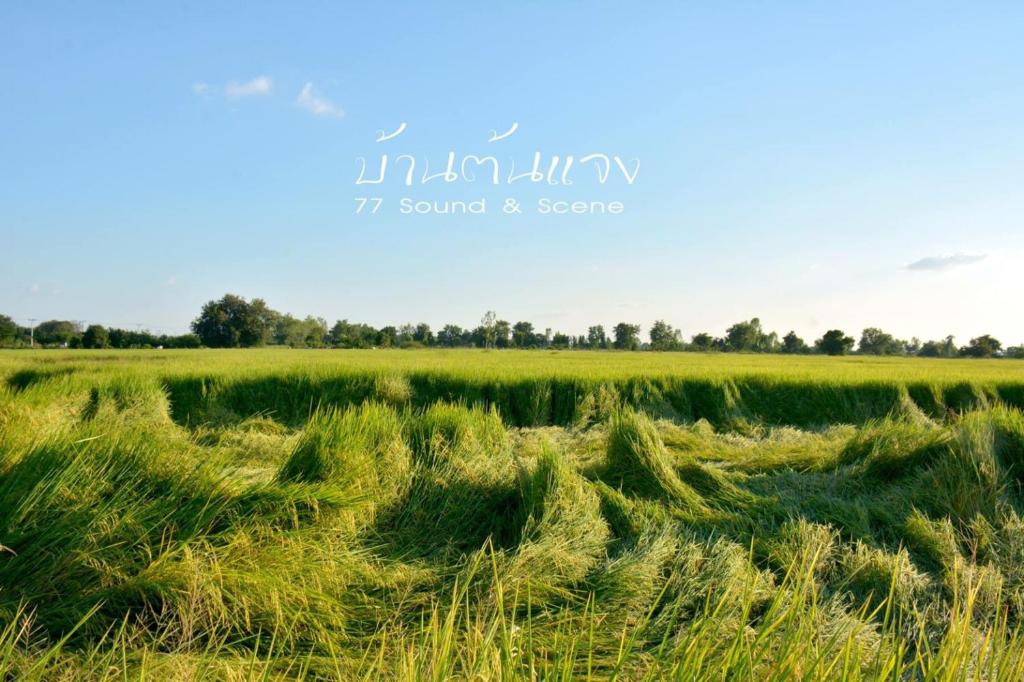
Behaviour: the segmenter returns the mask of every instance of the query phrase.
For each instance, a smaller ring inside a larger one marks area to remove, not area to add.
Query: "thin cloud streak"
[[[272,88],[272,79],[266,76],[259,76],[247,82],[243,83],[232,81],[225,86],[224,92],[227,97],[243,97],[257,95],[265,95],[269,94]]]
[[[905,266],[907,270],[922,271],[940,271],[973,264],[984,260],[988,254],[967,254],[959,253],[954,255],[944,256],[933,256],[920,259]]]
[[[344,111],[333,103],[315,93],[311,82],[307,82],[303,87],[297,98],[296,103],[300,106],[316,116],[327,117],[340,118],[344,116]]]

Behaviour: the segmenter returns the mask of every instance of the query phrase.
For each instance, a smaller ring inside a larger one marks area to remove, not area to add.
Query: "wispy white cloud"
[[[176,276],[171,276],[162,283],[162,287],[168,288],[175,287],[178,282]]]
[[[242,97],[258,95],[265,95],[269,94],[272,88],[272,81],[270,77],[264,76],[258,76],[249,81],[242,83],[232,81],[227,84],[224,89],[224,94],[228,97]]]
[[[195,82],[192,86],[193,93],[198,96],[204,96],[217,93],[222,93],[224,97],[231,99],[254,96],[260,96],[269,95],[273,88],[273,81],[269,76],[261,75],[245,82],[231,81],[222,86],[202,81]],[[316,91],[312,82],[306,82],[297,95],[296,104],[315,116],[329,118],[342,118],[346,114],[342,108]]]
[[[316,116],[339,118],[344,117],[344,111],[339,107],[325,98],[315,93],[311,82],[307,82],[303,87],[296,100],[297,104],[311,113]]]
[[[920,271],[940,271],[973,264],[984,260],[988,254],[969,254],[959,253],[954,255],[942,256],[934,256],[923,258],[906,265],[906,269]]]
[[[27,293],[31,296],[56,296],[61,294],[62,290],[57,286],[53,286],[49,284],[43,285],[39,283],[32,283],[26,287]]]

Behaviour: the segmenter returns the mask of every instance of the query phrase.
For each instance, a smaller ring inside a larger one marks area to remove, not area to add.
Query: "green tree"
[[[512,328],[512,344],[518,348],[527,348],[534,347],[539,344],[531,322],[521,321],[514,324]]]
[[[375,345],[385,348],[399,346],[398,337],[398,331],[396,327],[392,326],[384,326],[375,335]]]
[[[167,337],[167,341],[164,345],[168,348],[193,349],[202,347],[201,339],[196,334],[190,333],[177,336]]]
[[[11,317],[4,315],[0,315],[0,346],[10,346],[15,344],[18,336],[18,326]]]
[[[940,341],[927,341],[922,344],[917,354],[922,357],[944,357],[948,358],[957,356],[958,350],[955,343],[955,338],[951,335]]]
[[[307,316],[302,322],[301,326],[303,334],[302,341],[303,347],[312,348],[323,348],[328,342],[329,334],[327,320],[313,316]]]
[[[906,343],[897,339],[890,334],[885,332],[878,328],[871,327],[863,330],[858,346],[858,351],[865,354],[878,355],[900,355],[906,352]]]
[[[481,326],[483,333],[483,344],[485,348],[494,348],[496,344],[496,313],[492,310],[488,310],[481,319]]]
[[[444,347],[457,347],[462,345],[463,333],[463,329],[457,325],[452,324],[448,324],[438,331],[436,337],[437,345]]]
[[[109,334],[106,328],[101,325],[93,324],[86,329],[82,336],[82,347],[89,349],[98,349],[110,347]]]
[[[958,351],[955,342],[955,337],[952,335],[948,335],[944,340],[942,344],[942,356],[944,357],[951,358],[956,356]]]
[[[303,323],[289,314],[285,314],[278,317],[275,321],[272,337],[273,343],[287,346],[295,348],[305,346],[305,329]]]
[[[279,314],[269,308],[262,299],[254,299],[251,303],[242,297],[232,294],[225,294],[220,300],[210,301],[204,305],[200,315],[192,322],[192,328],[206,346],[214,348],[237,347],[248,347],[262,345],[272,336]]]
[[[59,345],[70,344],[73,339],[77,337],[80,332],[79,326],[75,322],[64,320],[48,320],[38,324],[35,329],[35,341],[43,345]]]
[[[658,320],[652,326],[649,332],[651,349],[658,351],[670,351],[681,350],[683,346],[680,330],[675,329],[663,320]]]
[[[507,320],[496,320],[494,326],[494,336],[496,348],[508,348],[510,344],[511,326]]]
[[[256,321],[255,332],[258,327],[258,337],[250,341],[249,345],[262,345],[268,342],[276,321],[280,317],[280,313],[270,308],[263,299],[255,298],[249,304],[249,313]]]
[[[923,357],[943,357],[943,343],[940,341],[935,341],[933,340],[924,342],[916,355]]]
[[[570,347],[571,343],[570,337],[566,334],[559,332],[554,333],[550,344],[552,348],[566,349]]]
[[[726,349],[731,351],[764,352],[773,350],[778,339],[772,334],[764,334],[759,318],[752,318],[751,320],[738,322],[727,329],[725,340]]]
[[[587,335],[587,342],[590,348],[599,349],[603,349],[608,347],[608,339],[603,325],[595,325],[589,327]]]
[[[710,334],[702,332],[694,335],[691,337],[690,346],[691,350],[701,352],[706,352],[714,350],[716,346],[716,339]]]
[[[960,349],[959,354],[964,357],[981,358],[988,358],[998,356],[1002,349],[1002,343],[990,335],[983,335],[978,337],[971,339],[968,345]]]
[[[369,348],[375,346],[383,346],[398,345],[391,342],[394,335],[394,327],[386,328],[379,331],[368,325],[361,323],[351,323],[346,320],[338,320],[326,334],[326,342],[334,347],[343,348]]]
[[[422,323],[417,324],[413,333],[413,340],[418,343],[424,346],[429,346],[433,344],[434,340],[434,335],[429,325],[421,322]]]
[[[849,352],[852,348],[855,342],[853,338],[845,335],[841,330],[835,329],[826,332],[823,336],[814,343],[819,352],[834,356],[843,355]]]
[[[798,354],[807,353],[809,349],[805,341],[796,334],[795,331],[791,331],[783,337],[781,349],[781,353],[792,354]]]
[[[621,350],[635,350],[639,348],[640,343],[639,338],[640,326],[621,322],[613,328],[614,342],[614,348]]]
[[[397,330],[397,346],[406,346],[414,344],[413,338],[415,334],[415,327],[412,325],[407,323],[399,326]]]

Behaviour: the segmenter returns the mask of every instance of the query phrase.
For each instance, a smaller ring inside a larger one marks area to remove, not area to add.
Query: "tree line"
[[[620,321],[607,332],[602,324],[590,326],[586,334],[572,335],[546,329],[540,330],[528,321],[508,322],[489,310],[476,327],[466,328],[450,323],[435,331],[426,323],[378,327],[342,319],[330,326],[324,318],[309,316],[301,319],[272,309],[260,298],[249,300],[231,293],[205,304],[191,326],[194,333],[172,336],[91,325],[84,329],[71,321],[49,320],[31,330],[17,325],[9,317],[0,315],[0,346],[16,347],[34,344],[46,347],[95,348],[238,348],[276,345],[303,348],[495,348],[587,350],[730,352],[844,355],[854,353],[885,356],[958,357],[1001,357],[1024,358],[1024,346],[1003,347],[1001,342],[988,334],[972,338],[967,345],[957,346],[952,336],[933,341],[901,340],[878,328],[864,328],[858,340],[838,329],[829,330],[810,344],[791,331],[783,336],[765,330],[757,317],[731,325],[722,337],[700,332],[685,340],[681,332],[663,320],[656,321],[647,332],[647,340],[642,340],[640,325]]]
[[[145,330],[129,330],[117,328],[110,328],[95,324],[84,327],[76,321],[62,320],[46,320],[32,327],[18,325],[10,316],[0,315],[0,347],[9,348],[37,347],[48,348],[101,348],[124,349],[155,348],[199,348],[203,345],[201,339],[193,333],[178,335],[155,334]]]

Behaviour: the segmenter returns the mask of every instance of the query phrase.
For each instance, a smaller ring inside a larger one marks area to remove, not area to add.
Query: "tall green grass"
[[[767,368],[741,356],[731,372],[723,365],[677,367],[608,353],[551,360],[547,354],[299,354],[271,353],[150,355],[149,365],[128,354],[8,354],[0,357],[0,675],[5,679],[769,679],[1018,680],[1024,673],[1024,422],[1011,376],[986,374],[988,365],[882,363],[895,373],[884,377],[856,363]]]

